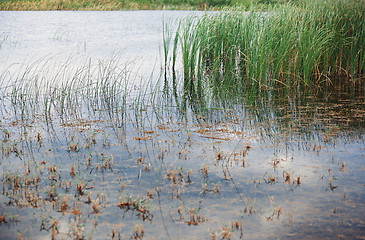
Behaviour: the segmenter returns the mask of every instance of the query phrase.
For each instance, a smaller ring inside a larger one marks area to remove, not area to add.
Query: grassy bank
[[[180,26],[175,35],[175,51],[172,55],[173,63],[179,50],[182,54],[181,58],[183,63],[184,81],[184,89],[192,96],[199,96],[212,90],[218,92],[232,93],[232,91],[245,92],[249,89],[255,91],[259,89],[290,89],[301,92],[306,90],[331,84],[335,79],[342,78],[354,85],[361,83],[364,79],[365,55],[364,51],[365,41],[364,21],[365,5],[362,1],[347,0],[331,1],[324,0],[293,4],[275,5],[265,11],[254,9],[248,12],[236,11],[224,11],[218,14],[208,14],[200,18],[188,18],[181,21]]]
[[[8,11],[15,10],[25,11],[38,10],[159,10],[163,9],[174,10],[218,10],[228,6],[239,6],[247,8],[253,6],[257,6],[266,7],[271,4],[280,4],[288,2],[288,0],[155,0],[151,1],[143,0],[84,0],[80,1],[76,0],[4,0],[0,2],[0,10],[4,10]]]

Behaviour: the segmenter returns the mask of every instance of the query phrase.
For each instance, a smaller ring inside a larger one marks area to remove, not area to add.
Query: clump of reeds
[[[136,198],[131,197],[133,196],[127,195],[126,196],[122,198],[121,196],[120,201],[117,205],[118,207],[127,211],[129,210],[136,211],[138,216],[142,217],[143,220],[150,219],[154,218],[153,217],[152,213],[148,210],[148,198],[146,198],[140,199],[139,196]]]
[[[63,63],[55,61],[51,58],[42,58],[32,63],[6,69],[0,76],[0,82],[5,85],[2,90],[0,99],[5,112],[11,112],[16,117],[23,121],[31,123],[36,115],[44,115],[46,123],[51,123],[57,116],[63,123],[73,119],[81,119],[85,114],[89,117],[95,116],[97,119],[101,115],[112,120],[114,124],[122,125],[127,98],[131,93],[130,72],[127,68],[127,64],[121,63],[116,57],[106,61],[95,62],[91,59],[85,62],[80,62],[76,59],[69,59]],[[70,150],[77,150],[74,146],[70,146]],[[86,124],[82,122],[79,124]]]
[[[301,4],[292,4],[276,5],[264,12],[252,9],[248,13],[236,10],[219,13],[206,14],[202,17],[188,18],[182,20],[178,32],[182,58],[185,94],[196,98],[212,93],[237,91],[242,93],[247,90],[276,89],[281,88],[302,91],[309,88],[331,84],[333,78],[344,77],[353,83],[363,80],[365,61],[364,45],[365,41],[364,15],[365,5],[363,1],[347,0],[330,1],[326,0],[310,1]],[[172,56],[178,55],[176,48]]]

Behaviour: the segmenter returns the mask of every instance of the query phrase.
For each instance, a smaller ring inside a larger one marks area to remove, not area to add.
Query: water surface
[[[162,21],[201,12],[138,11],[134,12],[1,12],[0,55],[2,69],[0,81],[5,87],[0,88],[1,114],[1,144],[0,167],[2,182],[0,198],[0,239],[19,239],[20,234],[23,238],[38,239],[188,239],[362,239],[365,234],[365,149],[364,144],[365,110],[363,89],[353,92],[347,88],[330,88],[322,94],[301,96],[295,94],[279,95],[257,95],[253,101],[239,97],[234,100],[192,105],[178,97],[153,89],[149,83],[153,72],[152,82],[158,82],[159,78]],[[135,73],[141,81],[135,82]],[[89,68],[88,61],[96,64]],[[130,70],[123,69],[126,62]],[[7,66],[16,66],[7,71]],[[125,93],[123,86],[129,86]]]

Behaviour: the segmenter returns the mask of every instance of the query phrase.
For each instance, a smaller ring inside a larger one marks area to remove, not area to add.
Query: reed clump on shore
[[[247,12],[238,9],[203,15],[203,17],[191,17],[181,20],[179,28],[176,32],[176,37],[180,40],[175,42],[173,56],[177,55],[180,48],[183,66],[184,82],[184,90],[191,95],[198,95],[210,88],[227,92],[266,89],[292,89],[296,91],[302,91],[306,89],[331,84],[334,79],[342,78],[354,85],[363,82],[365,59],[365,30],[364,21],[365,5],[363,1],[347,0],[321,0],[295,4],[273,5],[268,11],[261,11],[254,8]]]

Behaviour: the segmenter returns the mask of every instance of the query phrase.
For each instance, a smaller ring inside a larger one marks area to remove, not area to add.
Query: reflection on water
[[[365,229],[365,200],[364,95],[363,88],[354,94],[340,89],[328,89],[324,97],[315,96],[265,95],[247,96],[233,100],[220,100],[193,105],[154,89],[151,94],[147,85],[125,90],[124,86],[128,85],[127,70],[116,62],[91,66],[86,64],[72,72],[68,61],[61,70],[48,72],[42,68],[32,68],[31,74],[18,73],[14,83],[1,90],[1,150],[0,165],[2,180],[0,199],[0,239],[32,238],[37,239],[140,239],[254,239],[363,238]],[[103,24],[90,12],[40,13],[39,21],[46,16],[51,27],[58,22],[53,35],[60,44],[65,43],[63,50],[72,48],[79,37],[98,35],[104,32],[93,29],[60,31],[61,26],[72,26],[71,21],[104,25],[120,17],[140,16],[148,19],[154,14],[162,24],[163,12],[112,12]],[[30,52],[30,57],[38,52],[21,37],[16,46],[2,45],[0,53],[10,61],[19,61],[10,52]],[[11,26],[17,21],[32,24],[19,19],[30,13],[1,13],[0,17],[8,21],[4,26]],[[110,57],[118,43],[106,45],[106,53],[98,49],[85,54],[101,59]],[[136,42],[132,45],[142,53],[125,47],[132,53],[156,57],[154,48],[143,53],[144,42]],[[63,71],[69,72],[73,80],[57,81]],[[42,69],[53,78],[43,78],[34,69]],[[12,75],[2,74],[1,83],[13,80]],[[105,30],[104,35],[116,41],[113,31]],[[132,21],[130,29],[144,27]],[[38,37],[30,33],[29,39]],[[9,33],[10,39],[17,34]],[[35,79],[42,85],[34,84]]]
[[[202,14],[199,12],[177,11],[119,11],[97,12],[81,11],[83,12],[67,11],[46,11],[36,12],[33,11],[29,12],[0,12],[1,29],[0,30],[0,64],[4,65],[9,65],[15,63],[23,63],[32,62],[36,59],[43,58],[47,56],[54,56],[64,61],[76,55],[83,59],[91,58],[104,60],[112,58],[115,54],[122,55],[125,61],[132,61],[137,60],[139,68],[146,69],[145,74],[150,74],[154,66],[158,60],[162,30],[162,23],[163,19],[177,18],[195,14]]]

